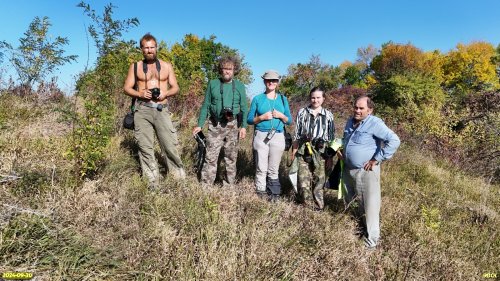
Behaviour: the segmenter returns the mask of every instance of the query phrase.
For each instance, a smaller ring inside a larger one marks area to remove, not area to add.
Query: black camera
[[[194,137],[195,139],[201,147],[205,148],[206,146],[205,139],[206,139],[202,131],[201,131],[194,135]]]
[[[224,120],[228,122],[230,122],[234,120],[234,116],[232,108],[226,107],[224,107],[222,111],[222,115]]]
[[[270,130],[266,136],[265,141],[265,142],[269,142],[274,136],[276,132],[276,128],[275,130],[274,128]]]
[[[336,151],[329,146],[325,149],[324,155],[329,158],[334,156],[336,153]]]
[[[312,144],[316,150],[320,150],[324,148],[325,146],[325,141],[322,139],[314,139],[313,141],[312,139]]]
[[[158,100],[161,93],[160,94],[160,89],[158,88],[154,88],[150,89],[152,97],[152,99],[157,100]]]

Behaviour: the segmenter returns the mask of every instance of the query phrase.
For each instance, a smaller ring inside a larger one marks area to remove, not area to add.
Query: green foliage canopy
[[[71,62],[76,61],[77,55],[71,55],[65,56],[63,46],[69,43],[68,38],[57,36],[53,41],[49,40],[49,28],[51,24],[48,17],[35,17],[29,26],[28,30],[24,33],[24,37],[19,39],[20,45],[16,49],[12,45],[5,41],[0,41],[0,48],[10,53],[10,61],[14,67],[18,75],[22,85],[31,89],[35,82],[42,82],[46,76],[55,71],[58,67]]]
[[[287,75],[284,75],[280,85],[280,91],[281,91],[291,96],[307,95],[313,86],[320,86],[326,91],[335,89],[340,86],[342,81],[340,68],[329,65],[322,62],[319,56],[313,55],[307,63],[303,64],[304,63],[293,64],[289,66]]]
[[[95,10],[90,7],[91,6],[83,1],[76,6],[84,9],[84,13],[94,22],[88,28],[88,30],[95,43],[97,49],[100,56],[104,56],[114,49],[118,45],[121,43],[122,33],[127,31],[131,27],[139,25],[139,21],[136,17],[123,20],[113,20],[113,8],[117,8],[111,4],[111,3],[105,6],[102,16],[97,15]]]
[[[173,64],[174,68],[181,92],[181,97],[188,94],[203,95],[205,86],[209,80],[219,77],[217,66],[218,59],[222,56],[229,54],[240,58],[241,70],[235,77],[245,84],[251,83],[252,79],[252,72],[249,67],[248,63],[244,62],[244,57],[238,51],[220,43],[215,42],[216,36],[213,35],[208,38],[200,38],[193,34],[187,34],[181,43],[174,43],[170,49],[160,51],[158,56],[169,61]]]
[[[110,4],[104,7],[103,16],[97,16],[94,10],[87,4],[82,2],[77,6],[84,9],[86,15],[92,19],[93,24],[88,27],[89,32],[94,40],[99,56],[94,70],[84,72],[77,82],[78,96],[83,99],[83,111],[77,115],[73,137],[73,143],[69,153],[76,161],[78,174],[82,178],[92,177],[97,174],[104,163],[107,148],[115,126],[117,97],[121,96],[123,81],[123,73],[126,73],[127,61],[123,58],[134,50],[132,42],[125,42],[121,37],[123,32],[127,31],[130,27],[138,24],[138,19],[116,20],[112,18],[114,6]]]

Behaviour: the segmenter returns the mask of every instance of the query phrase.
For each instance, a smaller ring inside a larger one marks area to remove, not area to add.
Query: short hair
[[[155,37],[149,33],[146,33],[140,40],[140,45],[141,49],[143,46],[143,42],[152,41],[156,42],[155,43],[155,45],[157,45],[157,41]]]
[[[322,97],[325,98],[325,94],[324,90],[320,87],[318,86],[313,87],[310,91],[309,96],[310,98],[312,94],[313,93],[317,91],[321,91],[322,93]]]
[[[240,61],[238,57],[234,55],[228,54],[221,56],[219,60],[218,61],[218,70],[219,74],[222,74],[222,70],[225,64],[232,64],[234,69],[234,75],[236,75],[239,73],[241,65],[240,66]]]
[[[355,107],[358,100],[363,99],[361,98],[366,98],[367,100],[367,107],[371,109],[373,109],[375,108],[375,104],[368,94],[361,94],[357,96],[356,96],[353,103],[353,107]]]

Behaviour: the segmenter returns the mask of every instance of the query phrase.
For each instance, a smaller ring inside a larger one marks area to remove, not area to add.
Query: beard
[[[229,82],[233,79],[233,75],[224,75],[223,73],[222,78],[222,80],[225,82]]]
[[[155,54],[145,54],[144,56],[145,60],[149,62],[156,61],[157,57],[157,55]]]

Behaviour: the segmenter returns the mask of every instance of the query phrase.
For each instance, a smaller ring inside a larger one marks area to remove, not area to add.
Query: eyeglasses
[[[277,79],[265,79],[265,83],[277,83],[280,81]]]

